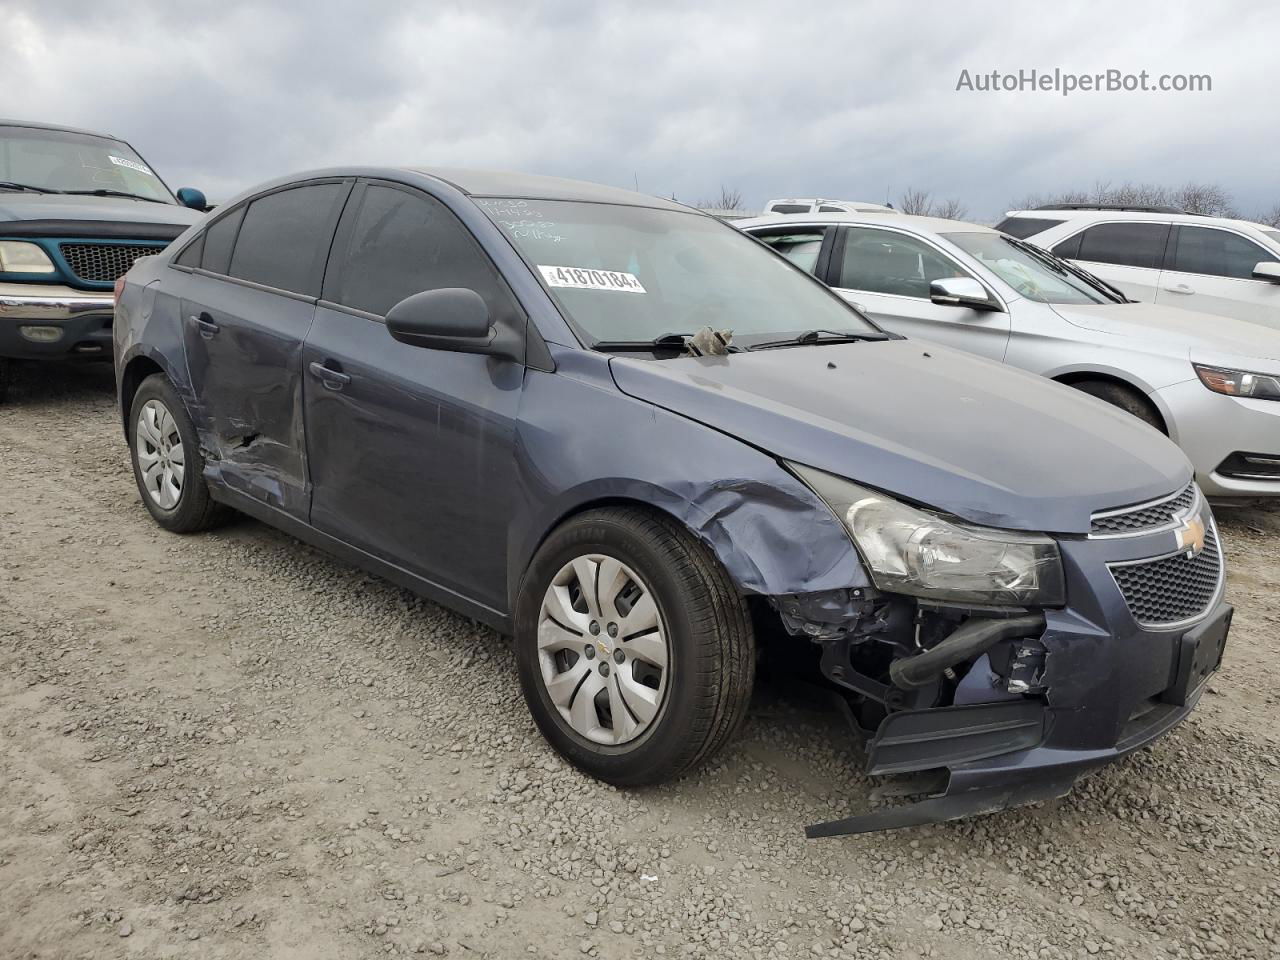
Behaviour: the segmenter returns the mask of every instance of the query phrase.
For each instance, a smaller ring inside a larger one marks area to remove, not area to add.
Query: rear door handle
[[[206,313],[196,316],[192,316],[191,319],[204,339],[210,339],[220,331],[219,325],[213,321],[211,317]]]
[[[334,391],[340,391],[351,382],[351,377],[320,362],[313,362],[308,366],[311,374],[321,380],[325,388]]]
[[[1195,293],[1194,289],[1190,286],[1184,283],[1178,283],[1165,288],[1167,292],[1183,295],[1190,295]]]

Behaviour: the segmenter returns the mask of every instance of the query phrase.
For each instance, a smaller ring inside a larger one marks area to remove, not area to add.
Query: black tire
[[[204,462],[195,428],[181,399],[165,376],[158,373],[145,378],[133,398],[128,424],[130,458],[135,478],[143,503],[157,523],[173,533],[191,533],[208,529],[223,521],[229,511],[211,498],[203,473]],[[181,492],[172,508],[164,508],[147,489],[140,464],[137,437],[140,416],[148,401],[159,401],[170,414],[181,440],[185,464]]]
[[[743,721],[752,695],[755,667],[755,644],[748,607],[713,554],[671,518],[640,508],[615,507],[592,510],[572,518],[551,534],[535,556],[523,580],[515,614],[516,655],[523,693],[538,726],[552,746],[582,771],[617,786],[634,787],[670,780],[698,765],[725,745]],[[602,745],[586,739],[571,728],[554,706],[542,676],[537,645],[538,626],[543,598],[557,572],[574,558],[589,554],[602,554],[621,561],[648,583],[667,631],[670,673],[660,710],[640,739],[620,745]]]
[[[12,377],[13,362],[8,358],[0,357],[0,403],[4,402],[6,398]]]
[[[1159,413],[1147,399],[1134,389],[1123,385],[1106,381],[1088,380],[1071,384],[1074,388],[1098,398],[1129,413],[1163,433],[1167,433],[1164,423]]]

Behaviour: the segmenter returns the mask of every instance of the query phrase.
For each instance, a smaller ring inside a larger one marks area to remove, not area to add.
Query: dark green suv
[[[174,194],[133,148],[119,138],[38,123],[0,120],[0,399],[4,394],[13,360],[110,359],[114,283],[141,257],[157,253],[199,217],[207,205],[201,192],[185,188]]]

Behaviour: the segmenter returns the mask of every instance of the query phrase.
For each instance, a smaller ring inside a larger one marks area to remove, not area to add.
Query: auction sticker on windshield
[[[565,288],[599,290],[618,292],[646,293],[645,289],[633,273],[626,272],[564,266],[537,265],[547,286]]]
[[[112,164],[125,167],[140,172],[149,176],[155,176],[145,165],[129,159],[117,157],[109,154],[108,158]]]

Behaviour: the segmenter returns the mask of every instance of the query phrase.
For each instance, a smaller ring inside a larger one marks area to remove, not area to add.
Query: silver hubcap
[[[539,616],[538,649],[543,682],[553,704],[572,729],[587,740],[608,745],[621,745],[640,737],[659,715],[667,685],[669,655],[668,634],[651,591],[635,572],[615,558],[594,554],[578,557],[561,568],[546,591]]]
[[[140,411],[135,432],[135,451],[144,487],[149,497],[162,509],[173,509],[180,499],[185,471],[185,455],[181,438],[174,418],[165,405],[157,400],[149,400]]]

